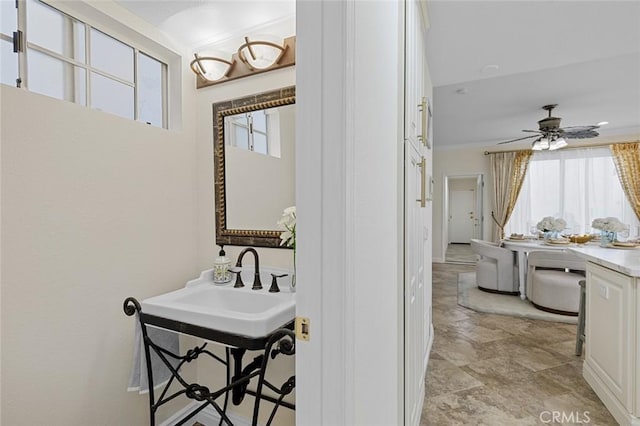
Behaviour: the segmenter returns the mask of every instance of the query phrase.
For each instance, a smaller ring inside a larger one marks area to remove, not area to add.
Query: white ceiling
[[[637,139],[640,135],[640,1],[437,1],[428,2],[431,25],[426,42],[429,67],[434,85],[434,143],[437,149],[448,149],[466,146],[495,146],[498,142],[526,136],[522,129],[537,129],[537,121],[547,115],[540,107],[551,102],[559,104],[553,115],[562,118],[562,126],[586,125],[608,120],[610,124],[599,129],[602,137],[569,143],[597,143],[623,137]],[[501,148],[519,148],[531,144],[531,140],[499,146]],[[460,89],[466,89],[466,94],[456,93]]]
[[[203,48],[214,46],[218,49],[223,49],[228,46],[237,49],[243,36],[259,34],[264,30],[266,34],[284,37],[295,35],[295,0],[125,0],[116,0],[117,3],[161,30],[181,45],[196,52]]]
[[[498,142],[526,136],[522,129],[537,129],[537,121],[547,115],[540,107],[552,103],[560,104],[553,114],[562,118],[562,126],[588,125],[607,120],[610,124],[599,129],[602,137],[569,143],[596,143],[623,138],[627,140],[640,138],[640,0],[567,1],[563,0],[544,1],[430,0],[428,6],[431,27],[427,34],[426,48],[430,72],[434,86],[434,144],[436,149],[449,149],[467,146],[497,147]],[[232,51],[239,46],[243,35],[268,33],[285,37],[295,34],[295,0],[115,0],[121,5],[163,31],[183,46],[196,52],[208,47]],[[530,145],[530,140],[499,146],[499,148],[520,148]],[[464,96],[455,92],[465,88]]]

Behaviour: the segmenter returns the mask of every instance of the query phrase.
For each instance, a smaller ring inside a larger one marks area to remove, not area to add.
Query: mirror
[[[214,165],[215,216],[216,226],[216,244],[268,247],[280,247],[280,232],[276,224],[285,208],[295,205],[295,86],[213,104]]]

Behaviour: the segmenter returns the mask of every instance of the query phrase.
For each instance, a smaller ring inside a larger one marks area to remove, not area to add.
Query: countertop
[[[568,250],[586,258],[587,261],[592,262],[627,275],[634,277],[640,277],[640,247],[636,248],[608,248],[592,245],[586,245],[582,246],[573,246],[567,247]]]

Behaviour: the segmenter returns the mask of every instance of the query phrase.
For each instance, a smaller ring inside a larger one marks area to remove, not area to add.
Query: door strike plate
[[[309,318],[303,317],[295,317],[295,335],[298,340],[309,341],[310,339],[310,322]]]

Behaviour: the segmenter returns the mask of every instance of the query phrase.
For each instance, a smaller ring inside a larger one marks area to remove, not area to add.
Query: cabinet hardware
[[[425,157],[422,157],[421,163],[417,163],[417,166],[420,167],[421,171],[421,183],[420,198],[415,201],[421,202],[420,203],[421,208],[426,206],[426,161]]]
[[[427,102],[426,97],[422,97],[421,103],[418,106],[419,110],[421,113],[421,134],[416,137],[420,140],[425,147],[427,145],[426,130],[425,128],[426,126],[427,107]]]

